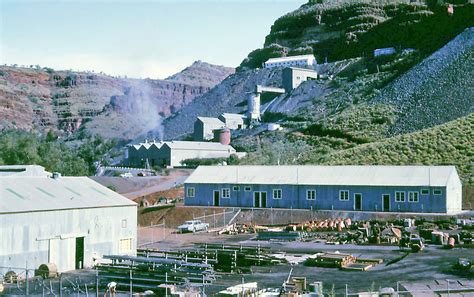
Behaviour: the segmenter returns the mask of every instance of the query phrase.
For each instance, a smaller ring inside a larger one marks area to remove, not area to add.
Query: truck
[[[209,228],[209,224],[207,223],[203,223],[202,221],[198,220],[188,220],[190,221],[185,221],[185,223],[179,226],[178,227],[178,232],[182,233],[187,232],[193,232],[206,230]]]

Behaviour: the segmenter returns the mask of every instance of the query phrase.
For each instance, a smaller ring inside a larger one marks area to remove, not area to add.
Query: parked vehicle
[[[131,178],[134,176],[129,172],[124,173],[120,174],[120,177],[125,178]]]
[[[209,224],[208,223],[204,223],[199,220],[188,220],[190,221],[186,221],[183,225],[178,226],[178,230],[180,233],[187,232],[193,232],[206,230],[209,228]]]

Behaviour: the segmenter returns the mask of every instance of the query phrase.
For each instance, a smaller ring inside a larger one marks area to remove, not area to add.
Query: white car
[[[120,177],[125,178],[131,178],[134,176],[129,172],[124,173],[120,174]]]
[[[178,226],[178,230],[180,233],[189,232],[194,232],[199,231],[206,230],[209,228],[209,224],[201,222],[200,220],[190,220],[188,221],[184,221],[186,222],[182,225]]]

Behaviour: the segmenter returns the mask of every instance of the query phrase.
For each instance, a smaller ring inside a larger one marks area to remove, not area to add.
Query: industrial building
[[[125,158],[126,158],[129,165],[140,166],[140,167],[147,166],[153,166],[158,165],[157,157],[150,159],[149,156],[158,156],[160,149],[164,142],[157,142],[155,141],[149,142],[146,139],[145,142],[128,146],[126,150]],[[148,165],[146,163],[148,157]]]
[[[214,130],[224,128],[225,126],[224,122],[217,118],[207,117],[197,117],[197,118],[194,124],[194,134],[193,139],[196,141],[201,141],[212,140],[214,137]]]
[[[185,182],[185,205],[270,208],[288,208],[322,210],[372,211],[379,212],[406,212],[447,213],[461,211],[462,195],[462,186],[455,166],[199,166]]]
[[[317,63],[315,58],[313,54],[309,55],[301,55],[285,57],[273,58],[268,59],[264,64],[264,68],[287,67],[293,66],[298,67],[312,67],[316,65]]]
[[[143,167],[147,162],[151,166],[168,166],[175,167],[184,166],[183,161],[187,159],[192,159],[227,158],[233,155],[241,156],[232,146],[216,142],[179,141],[155,142],[147,142],[135,145],[133,145],[128,147],[128,161],[129,165]]]
[[[248,109],[247,112],[247,118],[250,123],[261,120],[261,95],[264,93],[283,94],[285,93],[285,89],[260,85],[256,85],[254,92],[249,93],[247,100]]]
[[[386,56],[395,54],[396,53],[396,49],[392,47],[388,47],[388,48],[375,49],[374,52],[374,57]]]
[[[315,70],[300,68],[292,67],[288,67],[283,70],[282,78],[283,84],[284,89],[288,92],[298,87],[302,83],[309,80],[315,80],[319,77]]]
[[[36,269],[42,264],[53,263],[59,272],[93,266],[96,261],[104,255],[135,255],[137,240],[137,205],[128,199],[86,177],[61,177],[58,173],[53,174],[46,172],[42,166],[0,166],[0,250],[0,274],[10,270],[25,268]]]
[[[233,130],[237,130],[244,129],[245,127],[245,123],[247,118],[246,116],[242,114],[224,113],[218,117],[219,120],[223,122],[226,128]]]

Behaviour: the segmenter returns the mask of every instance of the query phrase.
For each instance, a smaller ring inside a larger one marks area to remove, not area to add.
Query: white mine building
[[[302,55],[285,57],[273,58],[268,59],[264,64],[264,68],[285,67],[311,67],[316,65],[317,63],[316,59],[315,59],[314,55],[310,54],[312,55]]]
[[[26,268],[37,269],[41,264],[54,263],[59,272],[90,267],[104,255],[135,255],[137,242],[137,205],[128,199],[86,177],[65,177],[47,172],[40,166],[23,166],[0,166],[0,274],[11,270],[17,273]]]
[[[187,159],[199,159],[222,158],[227,158],[234,154],[238,157],[242,157],[246,153],[237,153],[233,147],[227,144],[223,144],[219,142],[178,141],[152,142],[144,141],[146,142],[128,146],[128,162],[130,166],[137,166],[141,167],[145,166],[147,162],[151,166],[169,166],[174,167],[185,166],[184,161]]]

